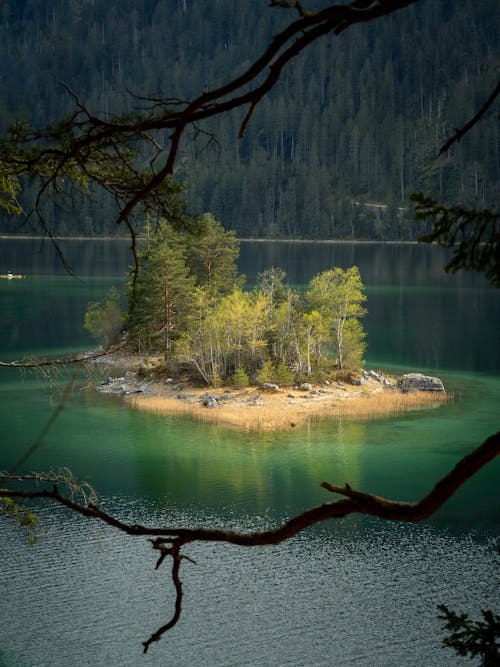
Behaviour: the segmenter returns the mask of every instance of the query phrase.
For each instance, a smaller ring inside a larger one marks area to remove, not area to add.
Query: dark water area
[[[231,665],[448,666],[477,664],[440,647],[443,634],[435,606],[441,602],[477,617],[482,608],[500,609],[497,547],[500,525],[500,466],[497,460],[474,477],[429,521],[413,526],[352,517],[310,530],[280,547],[250,550],[220,545],[191,546],[187,553],[198,562],[181,566],[186,592],[182,622],[143,657],[141,641],[170,617],[173,601],[167,570],[155,571],[156,554],[145,540],[131,538],[62,510],[40,506],[41,542],[30,550],[19,527],[0,521],[0,665],[11,666],[124,665],[227,666]],[[500,424],[500,295],[475,274],[444,275],[442,269],[446,254],[441,249],[410,245],[244,242],[239,265],[251,284],[267,266],[283,266],[292,284],[303,286],[314,274],[332,266],[358,265],[367,288],[368,366],[437,372],[455,399],[439,408],[414,411],[388,419],[313,422],[295,431],[255,436],[183,419],[137,413],[115,399],[78,388],[28,464],[30,469],[43,470],[63,465],[98,489],[102,506],[128,521],[174,526],[221,526],[248,531],[272,526],[313,505],[333,499],[319,484],[326,480],[397,499],[416,500]],[[32,353],[56,354],[89,348],[92,344],[81,325],[88,301],[101,298],[112,285],[124,286],[123,273],[131,262],[126,242],[62,242],[78,278],[68,277],[48,246],[38,255],[39,241],[0,241],[0,270],[26,274],[25,280],[0,280],[0,356],[6,360]],[[0,368],[0,469],[9,468],[38,436],[60,398],[66,372],[57,380]]]

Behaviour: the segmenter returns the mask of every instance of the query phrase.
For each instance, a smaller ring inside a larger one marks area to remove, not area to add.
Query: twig
[[[0,361],[0,366],[6,367],[23,368],[33,368],[47,366],[55,366],[84,363],[95,359],[115,353],[127,345],[127,339],[125,336],[120,343],[103,351],[80,355],[51,359],[29,359],[9,361],[7,362]]]
[[[457,128],[454,135],[447,140],[444,145],[440,148],[439,155],[445,152],[455,143],[461,140],[465,134],[467,134],[477,123],[490,107],[500,93],[500,80],[497,85],[489,97],[483,105],[478,111],[461,129]]]
[[[60,415],[65,406],[70,394],[73,389],[76,377],[76,373],[74,373],[65,388],[60,401],[57,407],[53,412],[36,439],[33,443],[9,471],[10,475],[14,475],[43,443],[44,438]]]

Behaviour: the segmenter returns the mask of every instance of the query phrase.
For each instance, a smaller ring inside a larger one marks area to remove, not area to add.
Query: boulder
[[[440,378],[425,375],[420,373],[409,373],[398,378],[397,384],[400,391],[404,392],[421,391],[444,392],[445,390],[443,383]]]
[[[216,397],[212,395],[210,395],[205,398],[204,399],[202,404],[206,407],[209,408],[213,408],[217,407],[218,403]]]
[[[312,384],[305,382],[300,385],[299,389],[303,391],[308,391],[310,392],[313,388]]]
[[[279,392],[279,387],[277,384],[265,382],[261,384],[260,388],[265,391]]]

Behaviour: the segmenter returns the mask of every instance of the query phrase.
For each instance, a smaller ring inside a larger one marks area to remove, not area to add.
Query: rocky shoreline
[[[217,388],[198,387],[171,377],[161,380],[152,376],[145,375],[143,370],[121,358],[117,361],[128,368],[122,375],[106,377],[97,388],[100,393],[121,397],[131,407],[159,414],[186,415],[199,420],[213,422],[246,430],[271,430],[295,427],[310,419],[333,418],[341,416],[361,418],[371,418],[426,407],[433,407],[450,399],[440,378],[415,373],[408,373],[396,378],[383,375],[373,370],[364,370],[358,375],[351,377],[349,382],[328,380],[316,384],[305,382],[295,386],[282,388],[273,383],[264,383],[254,388],[223,387]]]

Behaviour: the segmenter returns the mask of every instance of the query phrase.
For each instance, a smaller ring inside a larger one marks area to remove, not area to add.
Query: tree
[[[238,277],[236,262],[239,255],[239,244],[234,231],[225,231],[219,222],[218,223],[210,213],[205,213],[200,220],[200,232],[185,240],[186,246],[185,250],[190,269],[198,284],[206,287],[210,294],[214,296],[229,292],[234,288],[242,284],[244,277]]]
[[[307,299],[311,307],[322,316],[333,337],[338,369],[359,367],[366,347],[364,341],[365,335],[358,320],[366,313],[362,305],[366,299],[358,267],[354,266],[345,271],[339,268],[328,270],[314,277],[311,281],[307,295]]]
[[[162,350],[166,363],[170,360],[174,343],[186,327],[193,308],[192,298],[194,287],[194,281],[184,260],[183,254],[177,242],[169,238],[162,240],[158,237],[158,243],[153,243],[139,256],[140,268],[136,281],[131,283],[129,294],[129,323],[130,340],[138,349],[155,350]]]
[[[271,317],[274,311],[286,298],[286,289],[284,283],[286,277],[286,273],[282,268],[273,266],[258,274],[257,279],[257,287],[269,298],[269,309]]]
[[[14,213],[19,214],[23,210],[17,199],[17,194],[20,189],[19,181],[15,177],[8,173],[3,172],[0,165],[0,209],[2,209],[8,213]]]
[[[472,621],[467,614],[459,614],[449,609],[445,605],[439,604],[438,608],[441,613],[439,618],[445,622],[445,628],[451,633],[443,641],[443,645],[453,649],[459,656],[481,657],[481,667],[494,667],[499,664],[500,656],[500,617],[490,611],[482,611],[483,621]]]
[[[482,271],[493,286],[500,287],[500,213],[495,213],[489,210],[480,210],[468,209],[462,206],[444,206],[420,193],[414,193],[412,199],[416,205],[416,217],[424,221],[429,219],[433,220],[433,230],[421,237],[420,241],[427,243],[437,243],[446,248],[452,248],[454,252],[452,258],[446,265],[445,270],[453,273],[460,269]]]

